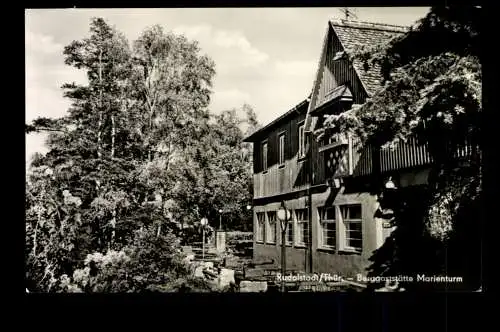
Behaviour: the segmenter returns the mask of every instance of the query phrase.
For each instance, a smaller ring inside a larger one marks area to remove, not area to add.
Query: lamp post
[[[246,231],[248,231],[249,224],[247,223],[246,222],[243,229]],[[250,211],[252,210],[252,206],[251,205],[247,205],[246,207],[247,211],[251,212]],[[250,227],[252,227],[251,225],[250,223]]]
[[[286,233],[289,219],[291,215],[289,210],[286,207],[283,200],[280,207],[278,211],[277,216],[280,221],[281,228],[282,232],[281,240],[282,244],[281,261],[281,270],[282,278],[286,277],[285,276],[286,270]],[[281,290],[284,294],[285,290],[285,282],[283,278],[282,280]]]
[[[222,217],[222,214],[223,210],[221,209],[219,209],[219,231],[223,230],[222,229],[222,225],[221,227],[222,223],[221,221]]]
[[[200,222],[202,227],[202,258],[204,261],[205,251],[205,227],[208,223],[208,219],[206,218],[202,218]]]

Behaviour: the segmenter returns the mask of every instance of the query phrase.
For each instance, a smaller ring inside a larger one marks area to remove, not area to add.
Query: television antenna
[[[345,15],[345,20],[350,20],[351,16],[352,17],[355,19],[357,19],[357,17],[355,13],[355,10],[350,9],[347,7],[345,7],[339,10]]]

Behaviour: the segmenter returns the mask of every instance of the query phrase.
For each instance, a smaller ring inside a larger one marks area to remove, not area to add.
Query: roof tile
[[[366,46],[371,47],[382,43],[386,43],[394,37],[408,31],[408,27],[397,26],[393,25],[352,21],[341,20],[330,22],[342,45],[347,53],[351,53],[358,47]],[[369,95],[373,95],[376,91],[382,87],[382,77],[380,71],[380,66],[376,65],[369,68],[364,68],[363,62],[356,58],[353,62],[353,66],[366,90]]]

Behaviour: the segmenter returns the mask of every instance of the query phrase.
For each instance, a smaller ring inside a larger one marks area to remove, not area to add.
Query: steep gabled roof
[[[297,113],[305,113],[307,110],[309,102],[309,97],[308,97],[302,101],[294,107],[288,111],[261,128],[252,133],[243,139],[244,142],[253,142],[263,133],[272,129],[281,123],[290,116]]]
[[[321,55],[319,61],[317,72],[313,86],[311,95],[315,98],[316,92],[319,87],[320,82],[320,75],[322,68],[325,64],[326,55],[328,51],[328,42],[330,34],[334,33],[338,38],[344,50],[347,54],[352,54],[355,49],[361,47],[370,47],[385,43],[391,39],[408,31],[409,27],[398,26],[385,24],[343,20],[330,20],[324,38]],[[379,66],[372,66],[368,68],[364,68],[363,62],[358,59],[354,59],[352,65],[368,96],[375,94],[382,86],[382,79]],[[306,118],[306,130],[308,131],[315,126],[315,121],[311,114],[312,109],[316,107],[316,100],[310,103]]]
[[[352,53],[358,47],[369,47],[388,42],[391,39],[408,31],[407,27],[384,24],[353,21],[341,20],[332,20],[330,23],[344,49],[348,53]],[[352,63],[368,95],[373,95],[381,86],[382,79],[380,73],[380,66],[373,66],[369,68],[364,68],[363,64],[360,60],[356,59]]]

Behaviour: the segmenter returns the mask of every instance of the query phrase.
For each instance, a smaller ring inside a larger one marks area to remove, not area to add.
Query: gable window
[[[279,158],[278,158],[280,166],[285,164],[285,133],[283,133],[279,135]]]
[[[296,209],[295,212],[297,223],[297,244],[300,245],[306,245],[308,242],[309,227],[308,226],[308,210],[306,209]]]
[[[256,214],[257,218],[256,229],[256,242],[264,243],[265,225],[265,213],[263,212],[257,212]]]
[[[299,158],[305,156],[305,126],[303,122],[298,128],[298,144],[299,142],[298,150],[298,154]]]
[[[343,58],[345,56],[345,52],[343,51],[338,51],[340,52],[336,52],[334,56],[333,61],[339,60]]]
[[[267,141],[262,143],[262,168],[264,172],[267,171],[268,167],[268,146]]]
[[[271,212],[267,212],[267,216],[268,224],[266,240],[267,243],[272,243],[272,244],[276,243],[276,238],[277,216],[277,212],[275,211],[269,211]]]
[[[362,249],[362,209],[360,204],[356,204],[354,205],[348,205],[340,206],[340,215],[342,219],[342,223],[344,230],[342,236],[342,247],[341,249],[357,251],[360,252]]]
[[[318,208],[321,234],[319,238],[320,242],[319,246],[323,248],[334,249],[336,242],[336,211],[334,206],[329,207],[322,207]]]

